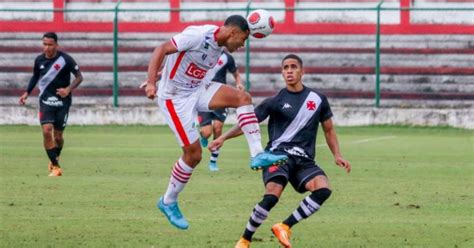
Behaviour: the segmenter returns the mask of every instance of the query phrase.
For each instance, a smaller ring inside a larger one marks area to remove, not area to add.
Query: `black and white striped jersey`
[[[268,127],[269,141],[265,149],[272,151],[281,151],[292,155],[310,158],[314,160],[315,156],[315,145],[319,123],[327,120],[333,116],[326,96],[310,88],[305,87],[302,91],[296,93],[288,91],[286,88],[281,90],[278,94],[263,101],[255,110],[259,123],[269,117]]]
[[[71,56],[64,52],[58,51],[56,56],[50,59],[46,58],[44,54],[39,55],[35,60],[33,71],[33,75],[28,85],[27,92],[31,93],[37,83],[40,91],[40,101],[41,101],[49,105],[69,105],[71,102],[71,94],[65,98],[62,98],[56,94],[57,89],[66,87],[70,85],[71,73],[77,76],[79,71],[79,68],[77,64]]]

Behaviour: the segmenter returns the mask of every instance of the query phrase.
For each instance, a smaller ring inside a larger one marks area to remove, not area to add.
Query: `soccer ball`
[[[256,10],[251,12],[247,17],[247,21],[249,26],[250,32],[250,34],[256,38],[260,39],[266,37],[271,34],[273,30],[275,25],[273,16],[267,11],[263,9],[258,9]]]

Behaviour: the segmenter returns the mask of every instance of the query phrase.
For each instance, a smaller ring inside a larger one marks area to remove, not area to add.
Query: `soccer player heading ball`
[[[177,160],[173,167],[167,191],[159,200],[157,206],[173,225],[181,229],[187,229],[189,225],[178,207],[177,198],[191,177],[193,171],[200,161],[202,156],[202,150],[199,140],[199,132],[194,125],[198,111],[211,111],[215,109],[230,107],[236,108],[239,126],[245,135],[249,145],[251,158],[250,167],[254,169],[265,168],[287,160],[287,155],[276,155],[263,150],[261,143],[260,128],[253,108],[251,96],[247,93],[226,85],[212,82],[205,74],[215,66],[225,47],[229,52],[233,52],[242,47],[249,35],[249,28],[245,17],[234,15],[227,18],[223,26],[206,25],[198,26],[190,26],[156,48],[151,58],[148,69],[148,77],[145,88],[146,96],[152,100],[157,96],[159,106],[183,151],[183,155]],[[163,64],[161,79],[158,84],[158,93],[156,84],[159,70]]]

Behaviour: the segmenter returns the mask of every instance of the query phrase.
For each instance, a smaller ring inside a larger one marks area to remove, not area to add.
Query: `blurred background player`
[[[227,108],[218,109],[211,112],[198,112],[199,117],[200,133],[200,139],[202,147],[207,147],[208,143],[208,139],[212,133],[214,139],[218,138],[222,133],[222,129],[227,116],[227,111]],[[215,67],[208,71],[206,77],[211,78],[213,82],[225,84],[227,83],[227,72],[231,73],[235,81],[237,90],[246,90],[242,83],[241,78],[236,66],[234,58],[227,52],[223,51]],[[219,153],[219,149],[212,151],[208,166],[211,171],[218,171],[217,160]]]
[[[83,79],[82,75],[77,64],[71,56],[64,52],[58,50],[58,39],[56,33],[52,32],[44,33],[42,38],[43,46],[43,53],[35,59],[33,71],[33,75],[28,85],[26,92],[21,95],[19,102],[22,106],[25,104],[28,97],[36,85],[39,84],[39,119],[42,126],[44,148],[50,161],[48,166],[49,176],[62,176],[62,170],[58,162],[64,143],[63,133],[67,122],[69,110],[72,100],[72,91],[79,86]],[[70,84],[71,72],[76,77]]]
[[[268,129],[269,139],[266,149],[289,157],[287,163],[281,166],[272,166],[264,169],[262,174],[265,187],[265,192],[262,200],[254,207],[242,237],[234,247],[243,248],[249,247],[253,235],[269,214],[270,210],[276,205],[288,181],[298,193],[310,192],[288,218],[282,222],[272,226],[272,231],[282,245],[287,248],[291,247],[290,239],[292,226],[315,213],[330,196],[331,192],[326,174],[315,162],[315,145],[319,123],[321,123],[327,143],[335,159],[335,163],[349,173],[351,169],[350,163],[342,157],[338,144],[336,132],[331,119],[332,113],[326,97],[322,94],[303,85],[302,78],[304,73],[302,60],[297,55],[289,54],[282,61],[282,75],[286,84],[286,88],[281,90],[278,94],[263,101],[255,110],[259,123],[269,117]],[[238,127],[234,127],[209,145],[210,150],[220,147],[225,140],[241,134]]]
[[[174,133],[178,142],[182,148],[183,154],[178,160],[173,167],[167,190],[159,200],[157,206],[173,225],[180,229],[187,229],[189,225],[178,207],[177,198],[191,177],[193,171],[202,158],[202,150],[199,140],[199,131],[195,126],[198,111],[209,111],[222,108],[231,107],[236,108],[239,125],[246,137],[250,149],[251,161],[249,166],[253,169],[263,168],[287,160],[286,155],[277,155],[264,151],[261,142],[260,128],[254,110],[251,97],[248,93],[220,83],[214,83],[206,78],[206,73],[215,66],[224,49],[233,52],[242,47],[249,35],[249,29],[245,17],[234,15],[227,18],[223,26],[219,27],[214,25],[190,26],[170,40],[163,43],[155,49],[149,64],[147,81],[145,89],[146,95],[149,99],[154,99],[157,94],[157,88],[156,84],[159,71],[166,57],[159,83],[158,98],[158,104],[169,126]]]

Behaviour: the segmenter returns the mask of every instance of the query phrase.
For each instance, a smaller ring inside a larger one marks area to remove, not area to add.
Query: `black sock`
[[[300,221],[307,218],[316,212],[329,197],[331,194],[331,190],[327,188],[322,188],[315,191],[310,195],[305,197],[300,203],[299,207],[296,209],[294,211],[283,223],[291,227],[296,224]]]
[[[262,201],[257,204],[254,208],[250,217],[243,235],[243,239],[244,238],[250,241],[252,240],[252,237],[256,230],[264,221],[267,217],[270,210],[276,205],[278,201],[278,197],[274,195],[269,194],[264,196],[262,200]]]
[[[57,145],[56,150],[57,157],[59,157],[61,153],[63,147],[62,146],[58,146]]]
[[[47,149],[46,152],[48,156],[48,157],[53,165],[58,166],[59,166],[57,159],[57,148],[53,148],[51,149]]]

